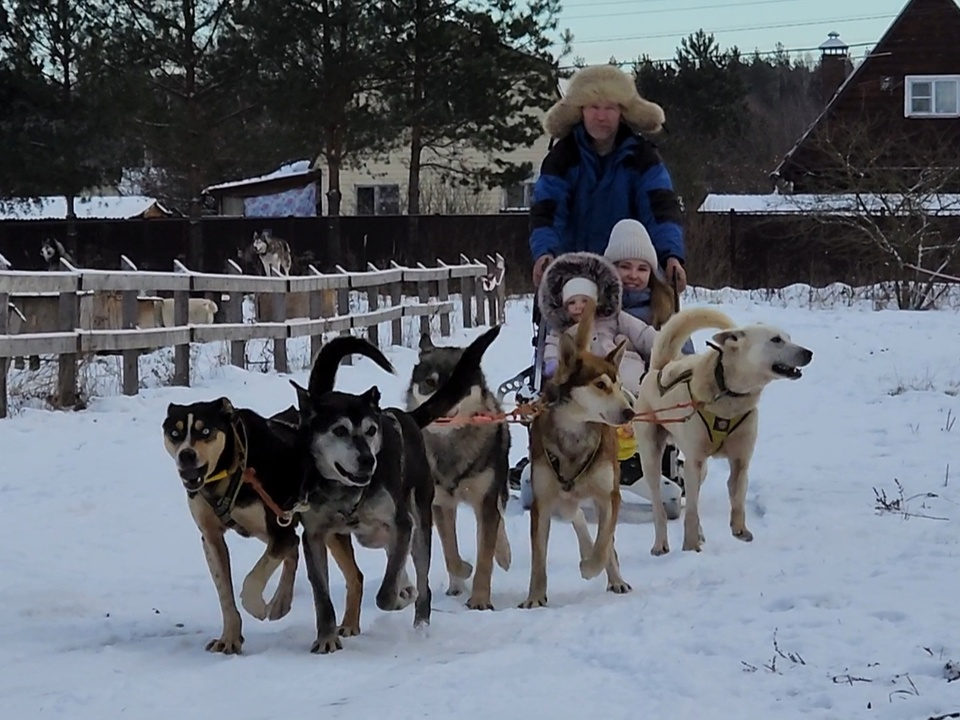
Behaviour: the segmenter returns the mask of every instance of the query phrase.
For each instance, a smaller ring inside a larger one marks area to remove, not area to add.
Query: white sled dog
[[[712,308],[690,308],[673,315],[661,329],[653,346],[649,371],[642,382],[634,409],[637,415],[634,425],[645,479],[651,492],[655,527],[654,556],[669,552],[666,515],[662,505],[659,473],[647,474],[646,469],[659,469],[668,434],[683,453],[686,496],[683,550],[700,551],[704,538],[698,510],[700,487],[705,478],[707,458],[720,456],[728,459],[730,471],[728,486],[731,508],[730,525],[733,536],[748,543],[754,538],[745,523],[745,501],[748,483],[748,469],[757,438],[759,397],[765,386],[776,379],[800,379],[801,369],[812,361],[813,351],[792,342],[787,332],[763,323],[739,327],[725,314]],[[680,356],[680,347],[694,331],[717,327],[707,351],[694,355]],[[668,409],[692,401],[693,409]],[[683,422],[656,422],[687,416]]]

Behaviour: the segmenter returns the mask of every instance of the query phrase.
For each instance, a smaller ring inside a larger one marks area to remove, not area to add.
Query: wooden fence
[[[173,385],[190,385],[190,343],[229,342],[231,365],[245,367],[247,341],[272,339],[274,366],[278,372],[287,372],[287,339],[310,337],[310,357],[318,352],[326,332],[350,333],[352,329],[364,328],[371,343],[381,345],[380,325],[390,323],[392,344],[401,344],[403,317],[420,317],[420,332],[430,332],[430,318],[438,315],[441,335],[450,335],[450,316],[454,311],[450,283],[457,282],[464,328],[487,324],[486,316],[504,322],[503,257],[487,257],[488,263],[462,257],[459,265],[403,267],[393,263],[383,270],[370,265],[366,271],[352,272],[338,266],[335,273],[322,273],[311,266],[309,275],[267,277],[244,275],[236,264],[228,260],[226,274],[195,273],[176,260],[173,272],[139,272],[127,257],[121,257],[121,271],[77,269],[64,262],[62,272],[26,272],[0,268],[0,419],[8,415],[7,376],[11,358],[56,356],[58,365],[57,391],[53,401],[59,408],[76,406],[78,361],[91,354],[122,355],[122,393],[136,396],[140,385],[138,355],[166,347],[174,347]],[[161,294],[173,299],[173,326],[144,327],[143,302],[161,302]],[[211,297],[219,306],[216,323],[189,324],[190,295]],[[42,327],[25,326],[18,304],[36,300],[53,308]],[[94,325],[87,319],[82,322],[81,301],[102,309],[110,299],[117,301],[119,311],[111,321]],[[253,296],[257,312],[254,322],[244,322],[243,296]],[[364,312],[350,312],[350,291],[364,294],[367,306]],[[405,297],[405,289],[416,287],[416,297]]]

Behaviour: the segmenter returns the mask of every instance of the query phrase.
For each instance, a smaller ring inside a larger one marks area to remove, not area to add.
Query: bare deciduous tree
[[[475,188],[461,185],[430,175],[423,175],[420,181],[419,196],[421,214],[446,214],[450,215],[467,214],[485,214],[495,210],[484,193]]]
[[[816,161],[815,165],[823,191],[791,196],[790,202],[819,221],[846,229],[845,241],[859,244],[881,255],[891,271],[890,278],[900,309],[927,309],[935,305],[941,290],[933,273],[942,272],[960,255],[960,194],[960,165],[955,154],[943,150],[952,146],[952,138],[929,133],[922,136],[910,135],[867,121],[834,122],[821,132],[812,147]]]

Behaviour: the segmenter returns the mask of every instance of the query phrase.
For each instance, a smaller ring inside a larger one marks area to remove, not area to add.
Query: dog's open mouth
[[[802,377],[802,372],[799,368],[781,363],[774,363],[772,366],[772,371],[776,374],[789,379],[798,379]]]
[[[334,463],[334,467],[341,477],[347,484],[357,486],[365,486],[369,484],[373,474],[365,475],[356,474],[348,472],[340,463]]]
[[[180,467],[178,470],[182,482],[185,488],[190,491],[194,491],[203,485],[204,479],[206,475],[207,465],[193,467]]]

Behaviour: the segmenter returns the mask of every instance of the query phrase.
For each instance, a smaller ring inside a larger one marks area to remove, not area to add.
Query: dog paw
[[[292,607],[292,595],[285,593],[279,597],[275,597],[266,605],[267,617],[270,621],[276,621],[286,616],[290,611]]]
[[[320,638],[318,637],[311,647],[310,652],[314,654],[328,654],[342,649],[342,643],[337,634],[326,638]]]
[[[243,640],[242,636],[238,637],[231,637],[224,636],[209,641],[205,647],[206,651],[210,652],[226,654],[242,654],[242,646]]]
[[[661,543],[655,543],[650,551],[653,556],[661,556],[669,553],[669,544],[666,540]]]
[[[494,555],[496,563],[505,571],[508,571],[512,563],[512,551],[508,541],[501,541],[496,544]]]
[[[376,605],[380,610],[388,612],[402,610],[411,603],[413,598],[409,597],[405,599],[401,598],[400,593],[384,592],[382,591],[377,594],[376,601]]]
[[[607,591],[616,594],[625,594],[632,591],[632,586],[622,580],[613,582],[609,582],[607,586]]]
[[[754,538],[752,532],[745,528],[740,529],[742,530],[734,530],[732,533],[734,537],[742,541],[747,542],[752,542]]]
[[[695,540],[686,540],[685,538],[682,548],[683,551],[687,551],[702,552],[702,541],[699,537]]]
[[[488,610],[493,611],[494,607],[489,598],[479,598],[471,597],[466,603],[466,608],[473,610]]]
[[[466,586],[462,579],[451,575],[449,579],[449,584],[445,595],[454,597],[459,596],[465,592]]]
[[[361,632],[359,624],[350,624],[344,623],[339,626],[337,632],[340,637],[352,637],[360,635]]]
[[[267,619],[269,612],[268,605],[264,601],[262,597],[259,593],[242,593],[240,598],[242,607],[253,617],[259,620],[263,621]]]
[[[599,575],[604,570],[604,564],[589,558],[580,562],[580,572],[583,579],[589,580]]]
[[[529,609],[541,607],[545,607],[547,604],[547,598],[545,594],[537,597],[531,596],[517,606],[521,609]]]
[[[473,571],[473,567],[471,563],[461,560],[459,566],[455,566],[450,572],[451,575],[462,579],[466,579],[470,577]]]

